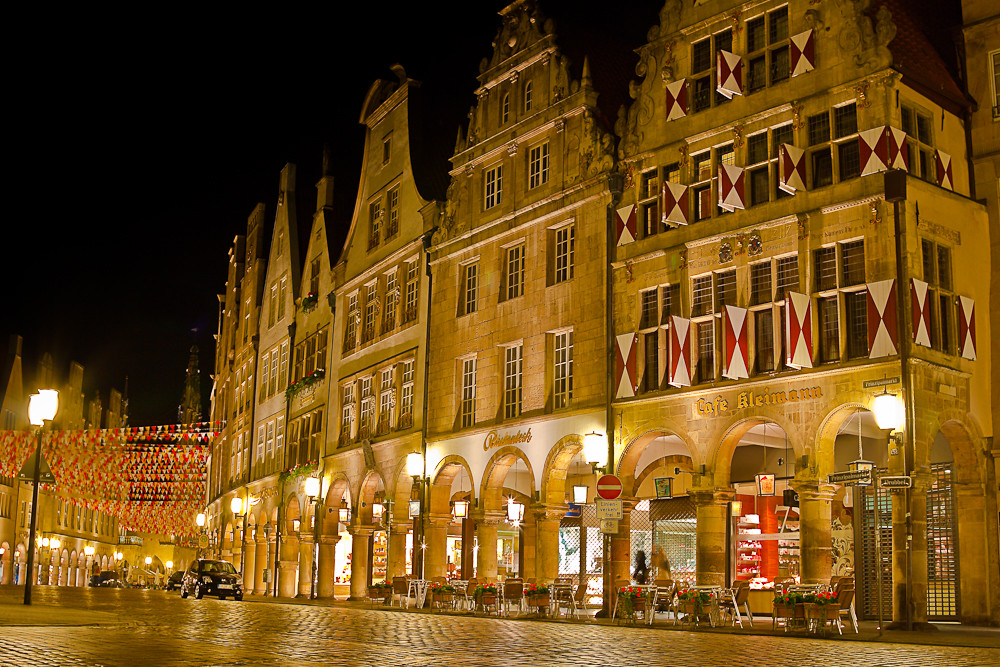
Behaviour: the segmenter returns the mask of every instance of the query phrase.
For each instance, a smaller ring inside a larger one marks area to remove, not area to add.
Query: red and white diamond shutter
[[[892,279],[867,284],[867,332],[870,359],[894,355],[898,354],[897,297],[894,279]]]
[[[722,164],[719,168],[719,206],[725,210],[732,212],[736,208],[745,209],[744,196],[745,189],[743,168],[730,165]]]
[[[811,305],[810,295],[791,292],[787,292],[786,299],[785,336],[786,352],[786,365],[793,368],[812,368],[812,362]]]
[[[779,149],[779,163],[780,167],[779,176],[779,189],[793,195],[798,190],[805,190],[805,171],[804,150],[795,147],[790,144],[782,144]]]
[[[859,133],[859,144],[860,160],[862,167],[861,175],[864,176],[886,170],[889,160],[889,145],[887,129],[885,126],[879,126]]]
[[[616,391],[616,398],[634,397],[636,386],[636,345],[638,336],[634,333],[616,335],[617,349],[615,369]]]
[[[976,357],[976,330],[975,321],[974,300],[968,297],[960,296],[959,339],[961,357],[975,361]]]
[[[911,305],[913,342],[917,345],[931,347],[930,332],[930,305],[928,301],[928,283],[915,278],[911,278]]]
[[[953,180],[951,159],[950,155],[939,150],[935,150],[936,178],[937,184],[948,189],[953,190]]]
[[[682,79],[669,83],[666,87],[666,98],[667,120],[670,121],[687,116],[687,88],[686,79]]]
[[[720,49],[717,53],[717,92],[729,99],[734,95],[742,95],[742,60],[740,56]]]
[[[805,73],[811,71],[815,68],[815,60],[813,30],[811,30],[792,36],[790,40],[790,60],[791,76],[794,77]]]
[[[726,353],[726,365],[723,375],[730,379],[741,379],[749,377],[748,368],[748,335],[747,331],[748,309],[726,305],[724,309],[723,317],[724,321],[724,338]]]
[[[688,225],[688,186],[671,182],[664,182],[662,189],[662,201],[663,219],[664,223],[672,223],[675,225]]]
[[[889,168],[906,170],[909,168],[908,147],[906,140],[906,133],[898,128],[888,127],[889,148],[888,159]]]
[[[629,205],[616,210],[617,245],[619,246],[634,242],[636,238],[636,214],[634,205]]]
[[[670,321],[668,358],[669,362],[668,377],[668,382],[671,386],[680,387],[691,385],[690,356],[690,319],[675,316],[671,316]]]

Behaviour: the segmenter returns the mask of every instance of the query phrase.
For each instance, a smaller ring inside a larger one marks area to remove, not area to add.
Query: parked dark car
[[[101,571],[99,575],[92,576],[92,586],[103,587],[108,587],[119,588],[124,587],[118,576],[117,572],[111,571]]]
[[[165,590],[170,591],[181,588],[182,583],[185,572],[183,571],[174,571],[168,578],[165,585]]]
[[[182,599],[192,595],[197,599],[201,599],[205,595],[217,595],[221,601],[230,595],[237,600],[243,600],[244,590],[238,574],[233,565],[225,561],[205,559],[196,559],[184,574],[180,588]]]

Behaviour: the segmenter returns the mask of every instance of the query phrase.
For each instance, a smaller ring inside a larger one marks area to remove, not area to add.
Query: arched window
[[[506,124],[509,119],[509,93],[505,93],[502,99],[502,113],[501,111],[502,124]]]
[[[524,107],[526,112],[531,110],[532,106],[532,82],[530,81],[525,85],[524,94]]]

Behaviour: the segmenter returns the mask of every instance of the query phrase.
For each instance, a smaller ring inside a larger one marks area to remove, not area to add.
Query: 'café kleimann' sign
[[[526,444],[530,442],[532,438],[531,430],[529,427],[525,433],[519,430],[515,433],[511,433],[500,435],[495,430],[488,433],[483,444],[484,451],[488,451],[493,448],[505,446],[509,445]]]
[[[716,416],[731,410],[736,410],[777,405],[805,400],[810,400],[821,398],[822,394],[821,387],[816,386],[785,391],[772,391],[768,388],[764,388],[763,392],[751,390],[743,391],[737,395],[733,404],[727,399],[720,395],[713,400],[698,399],[694,407],[699,416]]]

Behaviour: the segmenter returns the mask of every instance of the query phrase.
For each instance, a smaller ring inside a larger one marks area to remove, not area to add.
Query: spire
[[[191,346],[182,401],[178,408],[178,421],[184,424],[202,421],[201,405],[202,406],[201,384],[198,354],[199,350],[195,344]]]
[[[332,152],[328,143],[324,145],[322,170],[323,174],[317,184],[317,200],[316,211],[318,212],[333,205],[333,196],[334,178],[332,172]]]
[[[593,88],[593,83],[591,77],[590,67],[589,62],[589,57],[585,56],[584,58],[581,81],[581,88]]]

